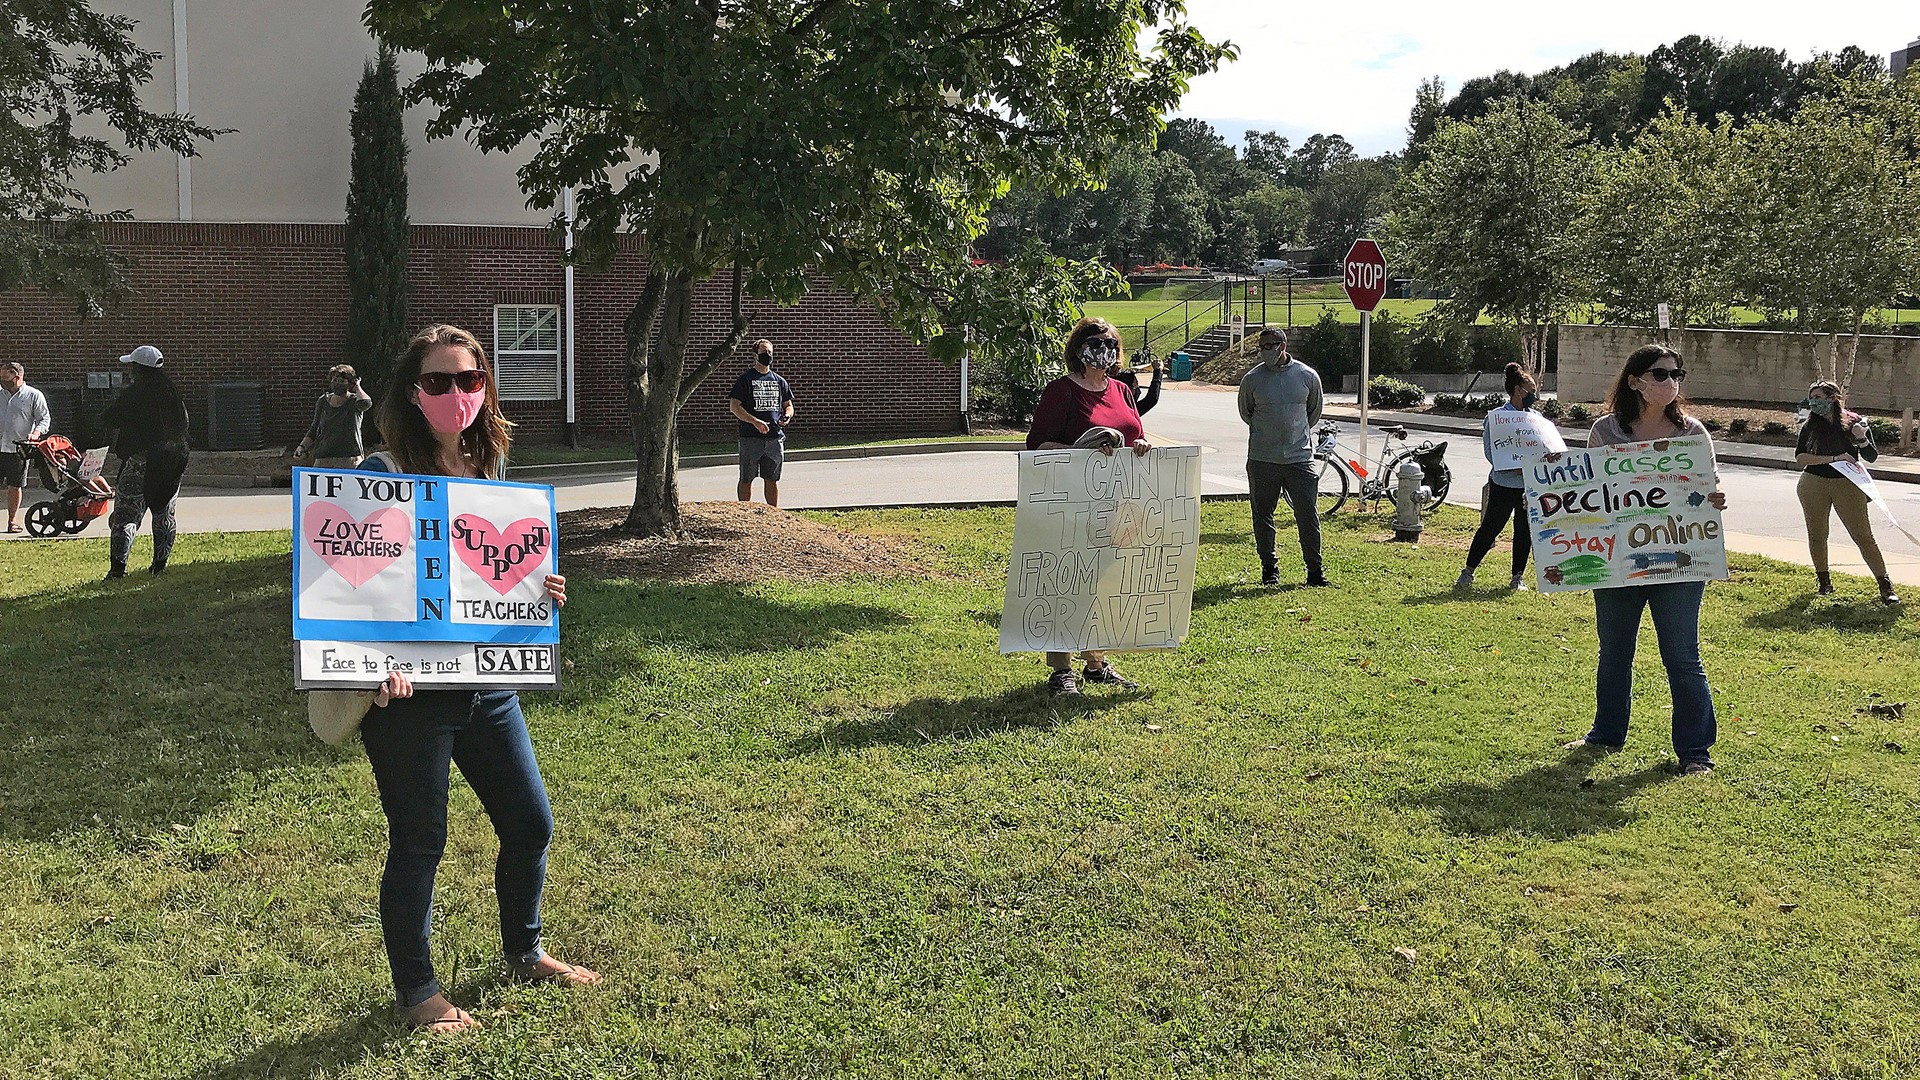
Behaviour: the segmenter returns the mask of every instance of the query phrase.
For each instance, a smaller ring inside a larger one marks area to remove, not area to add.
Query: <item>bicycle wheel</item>
[[[1324,520],[1340,509],[1349,496],[1351,484],[1347,469],[1331,457],[1319,458],[1316,503],[1320,518]]]

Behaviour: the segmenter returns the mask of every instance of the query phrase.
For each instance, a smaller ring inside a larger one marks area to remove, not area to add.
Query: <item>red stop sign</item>
[[[1387,281],[1387,269],[1383,254],[1376,242],[1370,239],[1360,239],[1353,244],[1345,257],[1343,285],[1353,308],[1363,311],[1373,311],[1385,294]]]

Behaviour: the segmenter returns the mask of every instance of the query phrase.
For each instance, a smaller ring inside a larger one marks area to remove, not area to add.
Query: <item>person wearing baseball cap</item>
[[[188,418],[184,399],[165,370],[161,350],[144,344],[119,358],[130,367],[133,378],[101,417],[111,434],[112,451],[120,460],[115,476],[115,502],[110,517],[110,580],[125,577],[127,563],[141,520],[152,509],[154,548],[150,572],[156,575],[165,571],[176,532],[175,517],[177,494],[188,463]]]

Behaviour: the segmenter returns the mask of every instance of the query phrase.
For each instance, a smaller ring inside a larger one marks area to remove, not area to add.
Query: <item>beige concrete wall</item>
[[[1815,376],[1816,340],[1807,335],[1765,331],[1727,330],[1673,330],[1669,344],[1680,352],[1689,375],[1685,391],[1691,398],[1790,403],[1799,401]],[[1626,358],[1636,348],[1657,338],[1657,332],[1642,327],[1565,325],[1559,327],[1558,369],[1560,398],[1570,401],[1603,401]],[[1920,336],[1862,336],[1858,362],[1848,401],[1859,408],[1890,410],[1920,407]],[[1816,344],[1822,357],[1831,344],[1823,337]]]
[[[203,221],[342,222],[350,163],[349,112],[365,59],[374,53],[374,43],[359,22],[361,0],[186,0],[189,107],[207,126],[233,129],[191,162],[192,218]],[[514,171],[527,155],[484,155],[462,140],[426,141],[424,129],[434,107],[421,105],[408,111],[411,220],[424,224],[544,224],[551,215],[527,210]],[[130,209],[138,220],[179,220],[176,158],[168,154],[142,154],[125,169],[87,184],[96,209]],[[104,0],[96,9],[137,19],[135,38],[141,46],[164,54],[144,95],[151,108],[171,111],[175,100],[173,0]],[[402,80],[421,70],[419,57],[402,56]]]

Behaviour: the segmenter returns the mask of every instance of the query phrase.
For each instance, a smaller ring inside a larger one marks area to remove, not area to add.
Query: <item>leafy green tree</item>
[[[1181,157],[1162,154],[1158,162],[1151,219],[1143,239],[1144,249],[1157,258],[1187,262],[1197,257],[1217,233],[1209,220],[1209,199],[1194,173]]]
[[[1230,226],[1238,236],[1243,236],[1249,253],[1244,263],[1259,258],[1276,258],[1297,243],[1304,233],[1309,211],[1309,197],[1300,190],[1268,183],[1234,199],[1230,206],[1229,216]]]
[[[428,131],[442,137],[465,131],[485,151],[537,146],[519,173],[532,204],[548,209],[565,187],[577,188],[577,259],[605,266],[624,232],[645,234],[647,277],[625,322],[626,384],[638,475],[627,528],[643,535],[678,534],[678,419],[694,388],[730,358],[751,328],[747,297],[796,303],[816,273],[877,306],[896,324],[950,360],[969,350],[985,366],[1013,351],[1043,363],[1073,320],[1075,291],[1112,292],[1112,271],[1039,258],[979,267],[968,257],[993,201],[1017,181],[1057,194],[1096,184],[1122,147],[1148,141],[1194,77],[1233,55],[1188,25],[1179,0],[1081,0],[1016,8],[936,0],[542,0],[371,0],[365,21],[384,42],[423,53],[428,65],[409,93],[440,107]],[[695,289],[716,276],[730,281],[725,331],[705,349],[694,349]]]
[[[1273,131],[1259,132],[1250,130],[1245,133],[1242,160],[1247,169],[1254,173],[1260,183],[1284,186],[1288,181],[1288,168],[1292,150],[1290,140]]]
[[[1372,233],[1388,209],[1398,174],[1397,161],[1389,155],[1381,158],[1344,160],[1330,168],[1310,193],[1305,238],[1314,249],[1313,260],[1317,263],[1332,263],[1342,258],[1355,240]]]
[[[1204,229],[1191,229],[1183,219],[1157,230],[1163,242],[1173,237],[1198,237],[1198,245],[1183,252],[1182,257],[1196,257],[1213,264],[1231,263],[1230,252],[1219,245],[1229,234],[1230,202],[1259,184],[1260,178],[1210,124],[1186,117],[1170,121],[1158,141],[1157,154],[1164,168],[1175,162],[1186,172],[1190,172],[1200,193],[1200,204],[1204,217]],[[1179,170],[1171,174],[1163,172],[1161,182],[1169,192],[1184,192],[1185,184]],[[1174,202],[1181,214],[1188,208],[1183,198]]]
[[[1135,264],[1137,255],[1143,252],[1156,210],[1161,164],[1151,153],[1132,148],[1117,155],[1101,186],[1069,194],[1077,208],[1069,247],[1055,251],[1076,259],[1101,259],[1125,269]]]
[[[1740,255],[1734,273],[1739,290],[1769,318],[1811,335],[1815,375],[1850,384],[1861,330],[1869,311],[1914,287],[1920,275],[1920,80],[1909,78],[1897,85],[1871,71],[1833,81],[1826,94],[1807,100],[1792,120],[1759,122],[1737,132],[1724,197],[1740,211],[1733,219],[1732,249]],[[1851,343],[1843,363],[1841,336],[1850,333]]]
[[[126,258],[105,246],[100,224],[131,217],[127,210],[96,211],[81,187],[88,176],[116,171],[139,153],[157,150],[194,157],[202,144],[223,133],[200,125],[192,116],[149,111],[140,98],[160,54],[137,48],[131,35],[134,19],[93,11],[84,0],[17,0],[0,13],[0,98],[8,110],[0,122],[0,292],[31,286],[74,301],[82,310],[97,311],[125,296]]]
[[[1732,147],[1731,120],[1723,117],[1716,127],[1707,127],[1676,107],[1663,114],[1631,145],[1599,156],[1584,232],[1596,296],[1606,320],[1652,326],[1658,303],[1669,303],[1675,325],[1714,325],[1727,320],[1734,297],[1732,239],[1742,207],[1727,197]]]
[[[1656,117],[1671,101],[1695,116],[1711,118],[1717,114],[1714,89],[1715,71],[1725,53],[1722,46],[1712,39],[1696,35],[1688,35],[1655,49],[1647,56],[1639,112],[1642,117]]]
[[[1470,123],[1445,120],[1427,145],[1428,158],[1402,180],[1396,206],[1387,223],[1389,257],[1406,272],[1453,294],[1441,307],[1446,316],[1467,323],[1483,312],[1520,330],[1526,343],[1526,365],[1536,372],[1543,366],[1549,329],[1589,298],[1589,276],[1584,261],[1582,198],[1593,172],[1595,152],[1582,131],[1567,124],[1543,103],[1515,99],[1499,103],[1483,117]]]
[[[376,61],[367,61],[349,119],[352,147],[345,225],[345,249],[349,304],[345,338],[346,361],[356,367],[377,397],[394,360],[404,349],[408,339],[408,262],[409,236],[407,154],[403,106],[395,54],[383,47]]]
[[[1314,134],[1307,139],[1294,153],[1288,164],[1288,183],[1292,186],[1309,189],[1316,188],[1331,171],[1357,160],[1357,154],[1351,144],[1341,135]]]
[[[1432,76],[1422,81],[1416,92],[1415,103],[1409,115],[1408,139],[1403,158],[1410,167],[1424,159],[1424,143],[1431,138],[1444,114],[1447,99],[1444,81],[1438,76]]]

